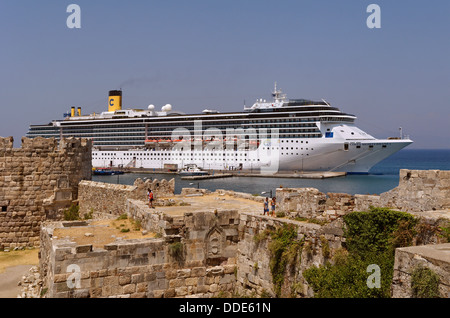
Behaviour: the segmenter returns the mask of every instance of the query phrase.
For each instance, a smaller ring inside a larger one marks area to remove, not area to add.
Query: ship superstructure
[[[146,109],[122,109],[122,91],[109,91],[108,111],[99,114],[81,115],[81,109],[73,107],[70,113],[62,120],[55,120],[46,125],[31,125],[27,137],[77,137],[93,139],[92,163],[94,167],[126,167],[164,169],[166,165],[175,166],[179,169],[192,164],[204,169],[236,170],[245,169],[277,172],[285,170],[294,171],[327,171],[368,172],[370,167],[413,142],[408,138],[399,138],[377,139],[355,126],[356,116],[341,111],[324,100],[316,101],[304,99],[288,99],[275,84],[271,102],[259,98],[251,107],[246,107],[240,112],[222,112],[206,109],[201,114],[187,114],[173,110],[171,104],[166,104],[158,112],[152,104]]]

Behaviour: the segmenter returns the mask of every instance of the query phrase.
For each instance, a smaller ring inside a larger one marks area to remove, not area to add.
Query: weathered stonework
[[[325,194],[314,188],[278,188],[276,191],[276,196],[278,203],[277,211],[283,212],[288,216],[292,218],[298,217],[310,219],[314,218],[318,220],[331,221],[336,219],[350,212],[353,212],[355,208],[355,201],[354,196],[343,193],[329,193]]]
[[[360,210],[365,210],[371,205],[379,207],[388,207],[398,209],[407,212],[419,212],[437,210],[450,209],[450,171],[436,170],[416,170],[400,169],[399,184],[396,188],[376,196],[357,195],[355,201],[355,209]]]
[[[108,184],[99,182],[85,181],[80,182],[78,195],[79,199],[80,214],[83,215],[92,211],[117,215],[125,213],[125,208],[128,199],[139,200],[147,202],[147,192],[150,188],[154,194],[156,200],[164,197],[173,195],[175,186],[173,178],[169,181],[164,179],[160,181],[156,179],[152,180],[148,179],[145,182],[140,179],[136,179],[133,186],[116,184]]]
[[[39,246],[39,233],[41,222],[50,219],[56,220],[61,218],[62,210],[71,205],[78,196],[78,183],[82,180],[91,178],[91,142],[86,140],[72,138],[64,139],[59,143],[53,138],[48,139],[40,137],[32,139],[22,138],[22,148],[13,148],[13,137],[0,138],[0,250],[29,246]]]
[[[399,185],[395,188],[379,195],[363,195],[361,194],[351,195],[343,193],[329,193],[325,194],[314,188],[279,188],[276,190],[277,204],[277,210],[284,212],[290,217],[295,217],[314,218],[326,221],[332,221],[348,213],[355,211],[367,211],[371,206],[376,207],[386,207],[400,210],[406,212],[420,212],[450,209],[450,171],[428,170],[412,170],[402,169],[400,172]]]
[[[415,246],[400,248],[396,249],[396,254],[394,268],[393,282],[391,288],[391,295],[395,298],[409,298],[414,297],[411,286],[411,277],[414,270],[419,267],[425,267],[431,269],[439,278],[439,293],[441,298],[450,298],[450,243],[443,244],[420,246]]]
[[[304,247],[301,252],[299,263],[284,273],[284,279],[280,297],[310,297],[314,294],[302,276],[302,271],[312,266],[319,266],[324,264],[332,258],[334,252],[342,246],[343,238],[342,224],[337,221],[324,226],[311,223],[275,218],[247,213],[241,213],[239,227],[239,239],[237,262],[238,266],[236,290],[239,295],[250,296],[275,296],[272,275],[269,265],[271,258],[268,246],[270,240],[264,239],[260,241],[255,240],[255,236],[266,230],[273,230],[287,224],[293,224],[297,229],[297,240],[304,240]]]
[[[383,202],[391,202],[390,208],[417,209],[409,212],[419,217],[425,231],[413,242],[419,246],[397,249],[392,290],[392,297],[410,297],[409,282],[412,265],[418,262],[433,269],[441,278],[440,288],[442,296],[448,293],[449,261],[447,255],[448,244],[440,248],[442,238],[433,231],[427,231],[442,225],[449,217],[448,203],[443,196],[448,190],[442,180],[426,181],[428,174],[417,172],[417,178],[426,178],[409,182],[415,176],[412,170],[409,179],[400,182],[399,187],[379,196],[366,196],[329,193],[325,195],[315,189],[277,189],[278,211],[285,212],[287,216],[305,218],[303,222],[287,218],[275,218],[261,215],[261,210],[250,212],[221,209],[170,214],[148,207],[143,186],[137,190],[142,181],[137,181],[134,186],[109,185],[91,182],[80,182],[80,209],[87,212],[92,209],[108,214],[119,215],[123,213],[140,222],[144,229],[158,234],[158,238],[135,240],[119,240],[96,249],[93,245],[78,245],[64,238],[52,238],[52,228],[64,226],[60,222],[44,226],[41,233],[42,246],[40,270],[48,290],[46,297],[185,297],[249,296],[314,297],[313,292],[302,276],[303,271],[312,266],[320,266],[331,260],[345,241],[342,216],[366,206],[377,206]],[[277,292],[274,286],[270,265],[269,239],[255,239],[260,233],[280,227],[284,224],[293,224],[297,230],[297,239],[302,241],[301,260],[285,270],[281,289]],[[431,192],[431,197],[423,198],[410,194],[411,202],[405,203],[395,195],[415,189],[421,191],[417,184]],[[79,265],[80,288],[72,288],[66,283],[73,277],[69,265]],[[261,202],[264,198],[217,189],[219,193]],[[187,196],[199,196],[208,194],[200,189],[189,189],[181,193]],[[120,202],[114,205],[94,205],[108,200]],[[435,173],[434,177],[447,179],[447,174]],[[173,247],[181,247],[180,254],[173,254]],[[320,224],[307,222],[312,220],[323,220]],[[434,202],[430,198],[434,195],[438,195]]]

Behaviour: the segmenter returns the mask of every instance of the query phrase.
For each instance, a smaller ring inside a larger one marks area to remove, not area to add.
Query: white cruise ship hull
[[[334,141],[323,139],[310,140],[307,144],[305,140],[297,139],[277,141],[279,146],[272,150],[261,144],[257,150],[232,150],[222,149],[193,151],[157,150],[101,151],[93,150],[93,167],[126,167],[152,169],[165,169],[166,165],[177,165],[179,170],[188,164],[195,164],[199,167],[206,170],[250,170],[255,173],[259,171],[269,173],[275,173],[279,171],[331,171],[361,173],[367,173],[374,165],[412,143],[410,139],[388,140],[382,140]]]

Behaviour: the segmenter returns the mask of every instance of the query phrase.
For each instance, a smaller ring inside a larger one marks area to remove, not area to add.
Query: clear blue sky
[[[145,108],[150,104],[160,107],[169,102],[175,109],[189,113],[199,112],[206,108],[228,111],[241,111],[244,99],[249,106],[258,98],[269,98],[274,82],[291,98],[324,98],[334,106],[357,116],[357,126],[378,138],[397,136],[399,127],[416,142],[409,148],[450,148],[448,128],[450,119],[450,0],[423,1],[399,0],[391,1],[371,0],[289,1],[243,0],[79,1],[24,1],[0,0],[0,97],[1,101],[0,136],[13,136],[18,147],[30,124],[46,123],[59,118],[73,106],[82,107],[83,114],[107,110],[108,90],[123,88],[124,107]],[[70,29],[66,27],[67,7],[71,2],[81,6],[81,29]],[[381,8],[381,29],[368,29],[366,6],[376,2]]]

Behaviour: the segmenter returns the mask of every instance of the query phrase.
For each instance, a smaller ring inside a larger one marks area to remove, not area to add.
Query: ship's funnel
[[[77,110],[77,116],[81,116],[81,107],[78,107]]]
[[[108,108],[108,112],[113,112],[117,110],[121,110],[122,108],[122,91],[120,90],[111,90],[113,91],[109,91]]]
[[[75,107],[71,107],[71,117],[74,117],[75,115]]]

